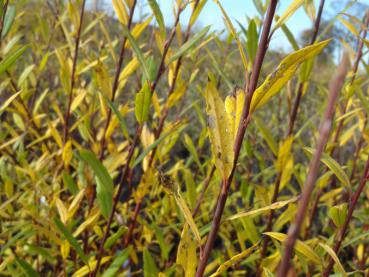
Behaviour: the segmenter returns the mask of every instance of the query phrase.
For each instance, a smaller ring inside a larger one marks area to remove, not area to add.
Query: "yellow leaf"
[[[339,17],[338,20],[351,32],[354,36],[358,36],[359,34],[359,32],[353,24],[346,20],[341,17]]]
[[[128,21],[128,14],[125,6],[122,0],[112,0],[112,3],[115,11],[117,15],[118,19],[123,25],[127,25]]]
[[[75,272],[72,276],[73,277],[81,277],[85,276],[94,270],[96,266],[97,262],[96,260],[92,260],[94,261],[90,261],[89,264],[84,266]],[[100,265],[102,265],[109,261],[111,258],[111,256],[106,256],[102,258],[101,261]]]
[[[56,202],[55,203],[61,220],[65,225],[66,223],[68,218],[68,214],[67,210],[62,201],[58,198],[56,198]]]
[[[235,140],[237,134],[238,128],[242,114],[243,106],[244,106],[245,94],[246,96],[245,91],[241,89],[237,89],[235,94],[228,96],[227,97],[225,101],[225,108],[228,116],[229,124],[231,127],[232,136]]]
[[[290,203],[297,201],[300,198],[298,197],[294,197],[290,199],[283,201],[279,201],[265,207],[264,207],[246,212],[242,212],[227,218],[226,220],[232,220],[249,216],[255,216],[268,211],[282,208]]]
[[[227,261],[221,265],[219,267],[215,273],[210,276],[211,277],[215,277],[220,275],[224,272],[229,268],[235,264],[239,262],[243,259],[244,259],[255,251],[258,247],[258,244],[260,243],[256,243],[256,244],[236,255],[232,257]]]
[[[95,223],[98,220],[100,213],[97,209],[95,213],[96,214],[90,215],[88,216],[87,220],[84,221],[77,229],[73,234],[74,237],[76,237],[80,234],[88,227]]]
[[[323,243],[319,243],[319,247],[320,245],[332,258],[336,264],[338,268],[338,269],[344,277],[348,276],[344,268],[335,252],[328,245]]]
[[[74,198],[68,209],[68,213],[67,218],[68,220],[73,218],[73,217],[75,213],[78,209],[81,202],[82,201],[85,194],[85,189],[81,189],[78,193]]]
[[[276,165],[276,169],[280,172],[284,172],[283,171],[291,155],[291,149],[293,140],[293,136],[290,136],[284,140],[279,149],[278,154]]]
[[[327,40],[308,46],[297,51],[285,57],[274,72],[270,74],[261,86],[257,88],[253,95],[250,107],[250,113],[254,112],[258,108],[265,104],[267,102],[282,89],[282,88],[293,76],[298,67],[302,62],[315,56],[319,54],[323,49],[331,40]]]
[[[185,224],[181,235],[181,239],[178,247],[176,263],[182,266],[184,270],[185,274],[185,277],[190,277],[195,276],[195,275],[197,264],[196,242],[192,239],[188,229],[188,225],[186,224]]]
[[[318,265],[321,265],[321,260],[319,256],[306,244],[303,242],[299,240],[297,240],[295,246],[296,251],[297,251]],[[284,242],[287,237],[287,235],[282,233],[274,232],[265,232],[264,234],[276,239],[281,242]]]
[[[232,127],[230,126],[227,114],[225,110],[224,104],[219,95],[217,90],[213,84],[209,82],[206,88],[206,98],[207,124],[210,141],[214,159],[215,159],[215,164],[218,169],[221,172],[223,179],[227,179],[232,169],[234,157],[233,144],[233,135]]]
[[[279,17],[274,27],[272,32],[273,32],[278,28],[283,25],[292,14],[303,4],[305,0],[294,0],[282,15],[282,16]]]
[[[64,146],[63,148],[62,157],[64,164],[65,167],[68,167],[73,156],[72,147],[72,141],[70,140],[68,140]]]

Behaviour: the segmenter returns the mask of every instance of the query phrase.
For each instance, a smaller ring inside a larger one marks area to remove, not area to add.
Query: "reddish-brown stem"
[[[278,0],[271,0],[268,9],[266,17],[263,23],[263,30],[261,36],[254,63],[246,97],[241,117],[241,121],[239,125],[234,147],[235,156],[231,173],[229,177],[222,180],[221,192],[217,202],[214,216],[212,222],[210,232],[207,239],[202,257],[200,259],[196,274],[196,277],[202,277],[205,271],[206,265],[214,244],[219,228],[226,201],[227,200],[229,188],[233,178],[245,132],[249,121],[249,112],[251,100],[257,85],[261,69],[268,46],[268,39],[274,15]]]
[[[100,242],[98,254],[96,260],[97,258],[97,263],[95,269],[90,273],[90,277],[95,277],[98,273],[102,257],[104,253],[104,245],[107,239],[110,232],[110,229],[113,218],[116,210],[125,181],[128,175],[130,162],[133,156],[134,150],[140,136],[142,128],[138,127],[136,131],[136,134],[131,145],[130,146],[125,166],[124,165],[123,173],[121,176],[118,187],[118,190],[113,200],[113,206],[107,224],[102,240]]]
[[[298,85],[298,91],[295,99],[290,118],[289,122],[289,126],[287,134],[287,137],[292,136],[294,128],[298,110],[300,105],[301,100],[304,86],[304,82],[300,82]],[[310,43],[311,44],[315,43],[318,34],[321,18],[322,13],[324,6],[325,0],[321,0],[320,3],[319,8],[316,19],[314,25],[314,31]],[[269,236],[265,236],[263,242],[262,248],[261,250],[257,276],[260,276],[261,272],[261,263],[265,256],[269,240]],[[271,203],[277,202],[282,173],[284,172],[279,172],[275,182],[273,195]],[[271,210],[268,217],[267,223],[266,232],[271,232],[273,223],[274,212],[275,211]]]
[[[369,156],[368,158],[365,167],[364,172],[360,181],[359,186],[355,192],[349,204],[349,209],[343,225],[339,231],[337,237],[336,242],[333,248],[333,250],[337,255],[339,251],[343,240],[347,231],[350,222],[352,218],[353,212],[360,196],[365,186],[365,185],[369,178]],[[325,269],[323,273],[323,277],[328,277],[333,267],[334,263],[333,259],[329,256],[329,263],[327,267]]]
[[[366,28],[361,31],[363,31],[362,36],[363,40],[359,38],[359,42],[357,54],[353,67],[353,74],[350,81],[350,86],[354,83],[356,76],[358,68],[359,63],[362,56],[362,51],[364,43],[363,42],[367,34],[367,28]],[[317,197],[315,197],[315,201],[313,205],[313,208],[310,213],[310,220],[305,231],[305,238],[307,238],[308,237],[313,224],[313,220],[317,211],[318,205],[322,194],[322,189],[319,188],[318,192],[317,193]],[[343,129],[344,119],[343,119],[341,120],[340,120],[336,129],[335,134],[333,140],[333,146],[330,152],[334,155],[336,150],[339,137],[342,130]],[[345,103],[342,113],[343,116],[346,113],[349,101],[347,100]],[[368,27],[369,25],[369,14],[368,11],[366,17],[365,22],[365,26]]]
[[[70,89],[68,99],[67,109],[65,115],[64,121],[63,136],[63,144],[67,143],[69,129],[69,125],[71,110],[71,106],[73,99],[73,92],[75,84],[75,75],[76,71],[77,63],[79,48],[83,20],[85,9],[86,0],[82,0],[82,6],[80,12],[80,20],[77,32],[75,44],[74,54],[73,59],[71,76],[70,85]]]
[[[117,61],[114,78],[112,86],[111,102],[114,102],[116,97],[118,87],[119,83],[119,78],[123,63],[126,47],[127,36],[123,36],[121,48],[118,63]],[[110,108],[107,115],[107,117],[104,128],[103,134],[100,145],[100,154],[99,159],[102,160],[104,159],[104,151],[106,144],[106,135],[111,119],[112,114],[112,110]],[[127,25],[127,29],[130,30],[131,28],[134,13],[137,1],[138,0],[134,0],[132,4],[132,6],[130,10],[130,13]]]
[[[276,276],[281,277],[287,276],[294,247],[296,241],[302,224],[304,220],[306,212],[318,173],[320,165],[320,160],[328,141],[333,118],[335,105],[343,84],[347,71],[348,57],[345,55],[338,69],[337,75],[333,77],[330,84],[329,97],[327,107],[319,129],[319,137],[317,143],[315,152],[309,166],[309,170],[302,193],[301,200],[299,201],[298,208],[294,221],[289,228],[287,238],[284,243],[284,253]]]

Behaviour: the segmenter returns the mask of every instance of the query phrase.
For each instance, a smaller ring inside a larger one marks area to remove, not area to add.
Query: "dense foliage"
[[[331,19],[325,16],[325,1],[291,0],[286,10],[281,10],[277,0],[244,1],[246,6],[255,6],[258,14],[239,23],[223,8],[221,0],[215,2],[223,16],[225,29],[220,31],[199,23],[206,10],[207,0],[172,0],[174,24],[170,27],[156,0],[114,0],[104,5],[99,1],[73,0],[0,0],[0,276],[7,276],[249,276],[363,276],[369,273],[369,202],[368,115],[369,111],[368,88],[369,67],[366,61],[369,43],[366,37],[369,24],[369,13],[355,1],[346,3]],[[303,10],[311,21],[311,27],[300,37],[288,29],[288,20],[297,10]],[[268,46],[280,36],[287,37],[289,54]],[[140,5],[145,5],[145,13],[139,11]]]

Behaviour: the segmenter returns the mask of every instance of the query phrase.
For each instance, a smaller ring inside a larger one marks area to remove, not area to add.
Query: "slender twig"
[[[287,132],[286,137],[292,136],[296,120],[297,114],[300,104],[302,96],[304,86],[304,82],[300,82],[298,85],[298,90],[293,107],[289,122],[289,127]],[[314,31],[310,43],[310,45],[314,44],[318,35],[322,12],[324,7],[325,0],[321,0],[320,3],[319,8],[316,19],[314,23]],[[276,202],[278,197],[283,170],[279,172],[275,182],[273,195],[271,200],[271,204],[272,203]],[[264,238],[260,256],[257,276],[260,276],[261,272],[261,263],[265,256],[269,240],[269,236],[264,236]],[[267,222],[267,226],[265,232],[268,232],[272,230],[274,212],[272,209],[269,214]]]
[[[119,83],[119,78],[121,70],[123,63],[126,47],[127,36],[123,36],[122,42],[119,59],[117,65],[116,63],[116,68],[113,82],[112,87],[111,102],[114,102],[116,97],[118,87]],[[104,159],[104,151],[106,144],[106,135],[111,119],[112,114],[112,110],[110,109],[109,109],[104,129],[103,134],[100,145],[100,154],[99,159],[102,160]],[[132,4],[128,21],[127,25],[127,29],[130,30],[131,28],[134,13],[137,1],[138,0],[134,0]]]
[[[136,203],[135,209],[134,210],[136,215],[132,217],[127,234],[124,240],[124,244],[127,245],[131,242],[131,238],[135,227],[136,226],[137,216],[140,210],[142,203],[142,199],[139,199]],[[175,88],[176,82],[182,62],[182,56],[180,56],[177,62],[175,70],[173,76],[171,85],[167,95],[167,100]],[[164,123],[168,115],[169,110],[165,107],[162,112],[162,114],[159,120],[159,125],[158,129],[154,133],[155,139],[158,139],[163,131]],[[152,150],[149,160],[148,167],[150,168],[152,167],[157,147]],[[185,37],[184,42],[188,41],[191,33],[191,29],[192,25],[188,24]],[[175,25],[173,28],[170,37],[174,36],[175,32],[175,28],[178,23],[177,19]],[[161,67],[165,64],[161,62],[159,67],[158,74],[161,73],[161,75],[163,70]],[[154,81],[151,88],[153,92],[154,91],[158,81]],[[194,12],[198,6],[199,0],[196,0],[195,5],[192,12]],[[156,79],[158,80],[158,75]],[[166,55],[166,50],[165,53]]]
[[[350,85],[352,85],[356,78],[359,63],[363,54],[362,51],[364,43],[364,40],[367,34],[367,28],[363,28],[362,38],[359,38],[359,42],[357,54],[353,67],[353,74],[350,81]],[[313,224],[313,221],[316,214],[320,198],[323,194],[322,188],[319,188],[312,207],[309,218],[309,223],[306,229],[304,238],[308,237]],[[342,130],[343,129],[344,119],[340,120],[336,129],[333,141],[333,146],[330,151],[331,154],[334,154],[337,147],[339,137]],[[347,100],[342,111],[342,116],[346,113],[348,106],[349,100]],[[369,25],[369,13],[367,13],[365,21],[365,26],[368,27]]]
[[[82,6],[80,12],[80,19],[78,28],[76,36],[75,46],[73,59],[71,76],[68,101],[66,113],[65,113],[63,133],[63,144],[67,143],[69,128],[69,124],[71,113],[71,106],[73,99],[73,92],[75,84],[75,76],[77,64],[79,48],[82,27],[85,8],[86,0],[82,0]]]
[[[313,190],[320,166],[320,160],[328,141],[334,114],[335,105],[344,82],[345,77],[347,73],[348,63],[347,55],[345,55],[338,69],[337,75],[332,78],[330,85],[330,92],[327,107],[318,132],[319,136],[317,143],[315,152],[309,166],[309,170],[302,193],[301,200],[299,201],[298,208],[294,221],[290,226],[288,231],[287,238],[284,243],[284,253],[279,267],[277,276],[282,277],[286,276],[290,266],[290,261],[294,247],[296,241],[308,207],[311,194]]]
[[[118,187],[118,191],[113,201],[113,205],[102,240],[100,242],[99,249],[97,257],[97,263],[95,269],[90,273],[90,277],[95,277],[99,271],[99,269],[104,251],[104,245],[108,237],[113,217],[115,213],[124,185],[129,173],[129,165],[131,160],[133,156],[134,150],[137,145],[140,136],[142,131],[142,126],[139,126],[136,130],[135,137],[130,146],[129,151],[123,171],[123,173],[121,176]],[[164,48],[158,72],[154,81],[150,86],[151,93],[153,92],[162,75],[165,71],[165,59],[169,48],[173,40],[176,31],[176,27],[179,22],[180,15],[183,10],[183,7],[179,7],[173,29],[167,41],[164,45]],[[139,207],[137,212],[138,214]]]
[[[359,197],[363,190],[369,178],[369,156],[368,158],[365,167],[364,172],[360,181],[359,187],[358,187],[349,204],[349,208],[348,213],[342,226],[337,235],[335,246],[333,247],[333,251],[338,255],[343,240],[347,231],[350,222],[352,218],[353,212],[355,208],[358,201]],[[325,269],[323,273],[323,277],[328,277],[333,267],[334,263],[333,259],[329,255],[329,263],[327,267]]]
[[[251,100],[257,85],[261,69],[268,46],[268,39],[277,3],[277,0],[271,0],[269,4],[267,13],[263,25],[263,30],[261,36],[254,63],[246,97],[236,138],[234,148],[234,160],[232,169],[230,175],[227,179],[222,180],[221,193],[217,202],[214,216],[211,225],[210,232],[207,239],[202,257],[200,259],[196,274],[196,277],[202,277],[203,275],[218,232],[221,220],[228,194],[230,185],[233,179],[244,136],[246,130],[250,119],[249,115]]]

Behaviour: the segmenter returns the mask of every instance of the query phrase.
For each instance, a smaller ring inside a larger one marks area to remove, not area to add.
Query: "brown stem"
[[[75,84],[75,75],[77,64],[77,63],[79,48],[83,19],[84,15],[86,0],[83,0],[82,5],[80,12],[80,20],[76,38],[74,53],[72,68],[71,79],[69,95],[66,113],[65,113],[63,133],[63,143],[64,145],[67,141],[69,128],[69,123],[71,110],[71,106],[73,98],[73,92]]]
[[[347,231],[350,222],[352,218],[353,212],[354,210],[360,195],[364,189],[365,185],[369,178],[369,157],[368,157],[362,178],[361,178],[359,186],[352,198],[349,204],[349,208],[348,213],[345,219],[345,221],[342,227],[339,231],[337,237],[335,245],[333,248],[333,250],[337,255],[339,251],[343,240]],[[329,256],[329,263],[327,267],[325,269],[323,273],[323,277],[328,277],[333,267],[334,263],[333,259]]]
[[[123,36],[119,59],[117,65],[116,63],[116,68],[113,82],[112,87],[112,91],[111,102],[114,102],[115,100],[116,95],[119,83],[119,78],[121,70],[123,63],[126,47],[127,36]],[[104,159],[104,149],[106,145],[106,136],[107,130],[111,120],[112,111],[113,110],[109,109],[104,129],[103,134],[100,145],[100,154],[99,159],[102,160]],[[134,0],[132,4],[128,21],[127,25],[127,29],[130,30],[131,28],[134,13],[137,1],[138,0]]]
[[[359,63],[362,56],[363,42],[367,34],[367,28],[363,29],[362,39],[359,38],[359,42],[357,54],[353,67],[353,74],[350,81],[350,86],[354,83],[356,76],[358,68]],[[307,226],[307,228],[305,232],[305,238],[307,238],[308,237],[313,224],[312,223],[317,211],[319,201],[323,191],[319,188],[317,195],[314,202],[312,211],[310,213],[310,218],[311,220]],[[344,119],[343,119],[341,120],[340,120],[336,129],[333,141],[333,146],[331,150],[330,151],[332,155],[335,155],[335,150],[336,150],[339,137],[342,130],[343,129]],[[343,115],[346,113],[349,101],[347,100],[344,106],[342,114]],[[369,25],[369,13],[368,11],[366,17],[365,22],[365,26],[368,27]]]
[[[296,120],[298,109],[300,105],[301,100],[304,86],[304,82],[300,82],[298,85],[298,91],[294,103],[292,111],[289,122],[288,132],[286,138],[292,135]],[[314,31],[310,43],[310,45],[314,44],[318,35],[321,18],[322,13],[324,6],[325,0],[321,0],[320,3],[319,8],[316,19],[314,25]],[[265,236],[264,239],[260,256],[260,260],[258,268],[258,272],[257,276],[261,276],[261,263],[265,256],[269,240],[269,236]],[[277,176],[272,199],[271,203],[277,201],[282,174],[283,172],[282,170]],[[269,214],[267,223],[266,232],[270,232],[272,229],[274,213],[272,209]]]
[[[132,143],[129,150],[125,166],[124,165],[123,173],[119,182],[118,189],[118,191],[114,197],[112,210],[110,214],[104,234],[102,239],[100,242],[99,249],[97,257],[97,263],[95,269],[90,273],[90,277],[94,277],[97,275],[104,252],[104,245],[107,239],[109,234],[112,221],[116,210],[125,181],[128,175],[130,162],[133,156],[134,150],[140,136],[142,128],[138,127],[136,131],[136,134]]]
[[[252,73],[248,87],[248,92],[246,97],[236,138],[234,148],[235,156],[232,170],[229,177],[223,180],[222,183],[221,193],[217,203],[210,231],[205,246],[204,251],[199,263],[196,274],[196,277],[202,277],[203,275],[218,232],[222,215],[228,195],[229,188],[233,178],[245,132],[249,121],[249,111],[252,97],[256,88],[265,55],[268,45],[268,39],[277,3],[277,0],[271,0],[268,9],[266,17],[263,23],[263,30],[257,51]]]
[[[298,205],[298,209],[295,218],[288,231],[287,238],[284,243],[284,253],[278,271],[277,276],[282,277],[286,276],[290,266],[290,261],[294,247],[296,241],[302,224],[304,220],[306,212],[318,173],[320,164],[320,159],[324,151],[326,145],[328,141],[331,128],[335,105],[343,84],[347,71],[348,58],[345,54],[338,69],[338,74],[332,78],[330,85],[330,92],[327,107],[319,129],[319,137],[317,143],[315,152],[309,166],[309,172],[304,185],[301,198]]]

